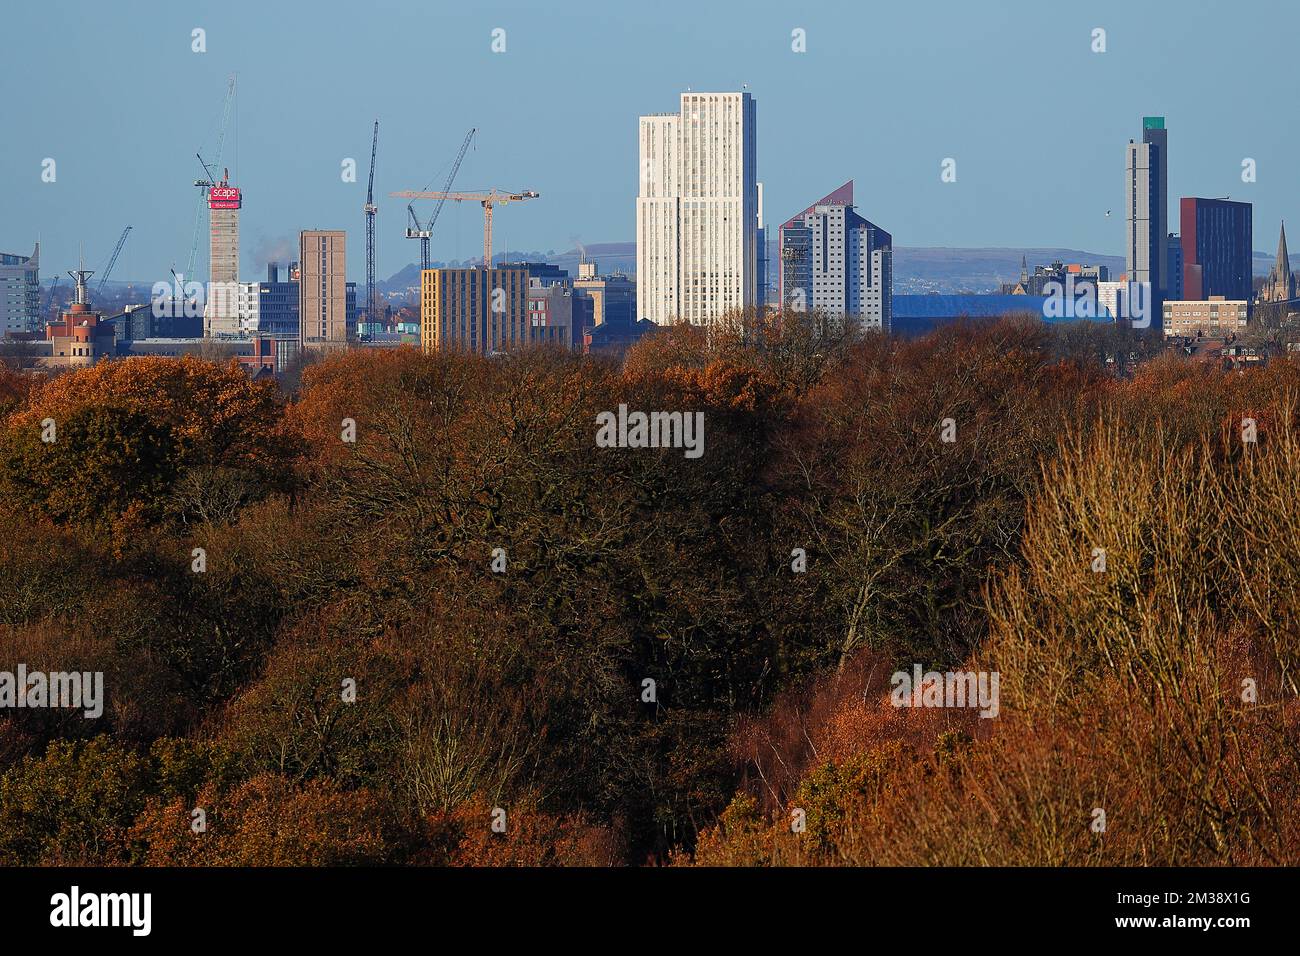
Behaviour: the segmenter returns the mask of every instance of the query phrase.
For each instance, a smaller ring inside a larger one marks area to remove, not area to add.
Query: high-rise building
[[[1252,297],[1253,283],[1252,263],[1253,255],[1252,205],[1246,202],[1190,197],[1180,199],[1180,233],[1183,267],[1183,287],[1180,299],[1203,300],[1221,296],[1228,300],[1248,300]]]
[[[1125,192],[1126,206],[1126,275],[1130,282],[1150,283],[1153,299],[1160,298],[1167,286],[1167,132],[1164,125],[1164,117],[1144,117],[1142,143],[1130,141],[1127,148]]]
[[[637,205],[637,317],[664,324],[679,320],[707,325],[727,313],[758,305],[758,262],[759,186],[756,176],[756,107],[750,93],[686,93],[681,94],[679,113],[641,116],[639,137],[640,183]]]
[[[526,267],[486,268],[476,267],[465,269],[430,269],[421,271],[421,346],[426,350],[454,349],[489,355],[525,346],[530,341],[529,302],[529,273]]]
[[[346,233],[340,230],[305,230],[300,233],[298,289],[300,341],[304,347],[342,347],[348,343],[347,286],[345,273],[346,261]]]
[[[30,256],[5,253],[0,253],[0,337],[16,334],[39,333],[41,329],[39,271],[39,241]]]
[[[857,318],[862,327],[889,331],[892,313],[892,236],[854,211],[852,180],[785,222],[779,229],[780,263],[780,299],[784,308],[800,311],[819,311],[831,316]]]
[[[228,171],[221,182],[208,188],[208,202],[210,213],[210,277],[205,313],[205,336],[239,334],[239,216],[242,203],[242,194],[239,188],[228,184]]]

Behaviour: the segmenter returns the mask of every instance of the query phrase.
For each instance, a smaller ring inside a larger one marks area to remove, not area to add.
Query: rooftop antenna
[[[70,270],[67,274],[74,280],[75,286],[74,302],[78,304],[88,304],[87,281],[95,272],[84,269],[84,243],[80,245],[79,270]]]

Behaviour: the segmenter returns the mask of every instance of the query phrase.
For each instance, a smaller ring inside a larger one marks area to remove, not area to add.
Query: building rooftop
[[[1034,313],[1042,316],[1048,296],[985,294],[894,294],[892,301],[894,318],[939,318],[963,316],[978,317],[994,317],[1009,313]]]

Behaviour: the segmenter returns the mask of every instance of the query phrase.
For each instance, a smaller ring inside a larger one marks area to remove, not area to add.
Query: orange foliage
[[[46,381],[32,392],[25,406],[9,416],[9,426],[30,426],[48,416],[58,420],[72,408],[109,403],[141,410],[154,421],[169,428],[178,447],[181,467],[207,464],[248,469],[270,479],[282,473],[297,444],[292,432],[283,425],[278,387],[272,382],[253,382],[234,360],[225,367],[190,356],[178,358],[142,356],[95,364]]]
[[[620,862],[618,840],[610,828],[591,824],[580,814],[555,815],[542,812],[527,804],[510,808],[505,817],[505,832],[493,832],[493,808],[476,803],[461,806],[445,816],[429,821],[430,830],[436,835],[433,843],[442,852],[424,861],[456,866],[487,867],[516,866],[612,866]]]
[[[394,849],[383,801],[368,790],[343,791],[330,781],[317,779],[297,785],[280,776],[262,775],[250,779],[228,792],[220,792],[210,785],[201,790],[193,808],[176,799],[166,803],[151,801],[128,832],[126,841],[134,847],[134,862],[146,865],[255,866],[311,866],[385,863]],[[194,808],[205,810],[204,832],[194,832]]]

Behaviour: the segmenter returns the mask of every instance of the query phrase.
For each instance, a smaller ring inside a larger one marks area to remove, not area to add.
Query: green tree
[[[177,472],[175,445],[170,430],[134,408],[112,405],[83,405],[62,416],[9,429],[0,452],[0,464],[5,482],[15,496],[39,514],[59,522],[98,524],[114,521],[130,514],[147,519],[159,516]]]

